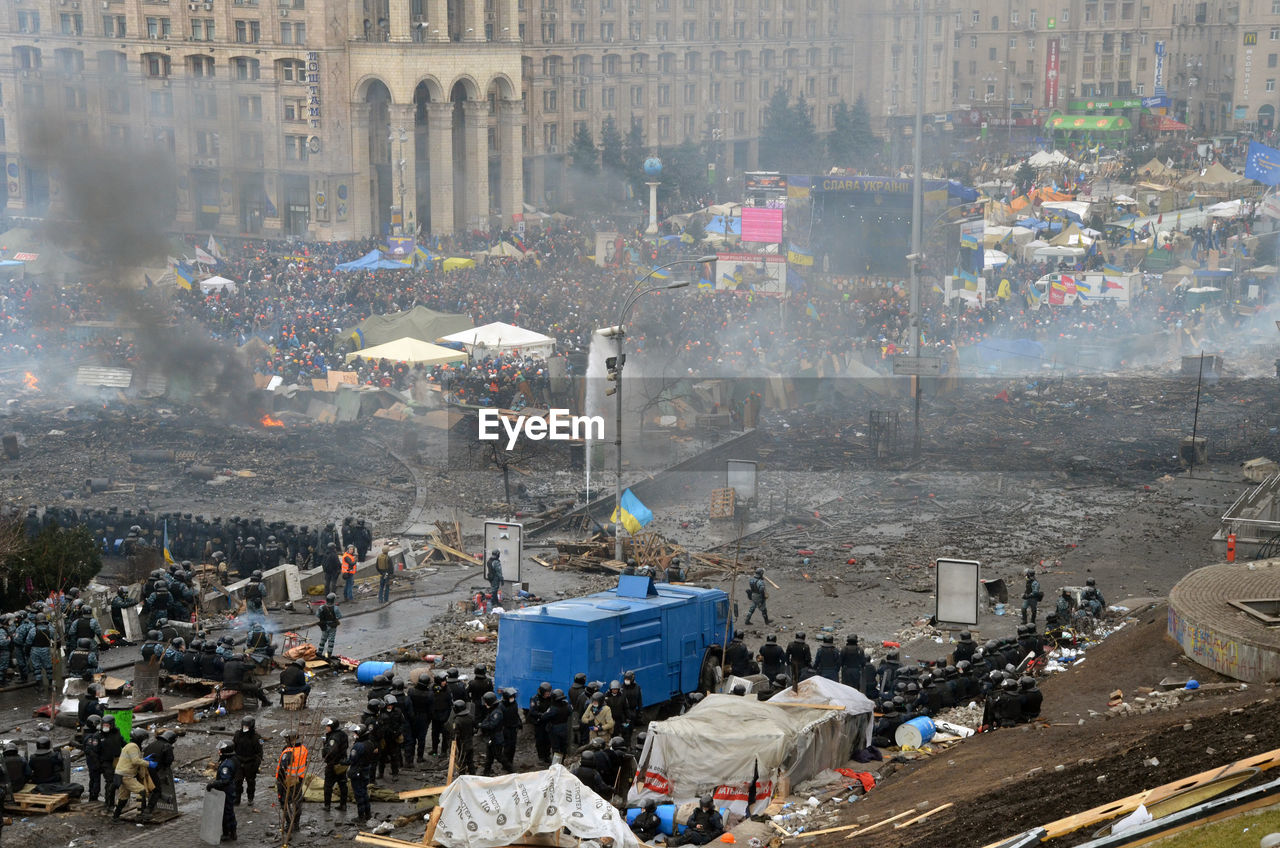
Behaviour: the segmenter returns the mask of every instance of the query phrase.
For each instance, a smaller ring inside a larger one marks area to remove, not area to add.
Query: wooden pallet
[[[121,813],[121,820],[147,825],[157,825],[166,823],[175,819],[181,815],[178,811],[156,808],[149,818],[141,818],[141,807],[133,807]]]
[[[710,516],[711,520],[722,519],[728,519],[734,516],[736,508],[736,491],[732,488],[714,489],[711,495]]]
[[[48,795],[33,793],[16,793],[6,801],[4,807],[4,811],[26,814],[49,814],[69,806],[72,798],[67,794]]]

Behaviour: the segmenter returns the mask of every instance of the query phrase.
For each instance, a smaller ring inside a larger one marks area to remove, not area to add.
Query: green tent
[[[433,343],[444,336],[472,328],[474,323],[465,315],[438,312],[422,305],[409,310],[385,315],[375,315],[363,321],[352,330],[344,335],[355,338],[355,349],[375,346],[407,337]]]

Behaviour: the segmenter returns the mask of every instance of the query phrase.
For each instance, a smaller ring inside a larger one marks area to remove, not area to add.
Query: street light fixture
[[[598,331],[602,337],[614,339],[617,347],[615,356],[606,359],[607,378],[615,384],[606,391],[606,396],[613,395],[615,400],[615,509],[619,514],[619,520],[615,526],[615,560],[622,561],[621,511],[622,481],[622,434],[623,400],[621,389],[621,378],[626,359],[622,346],[626,335],[626,322],[630,312],[640,298],[650,293],[683,289],[691,284],[687,281],[678,281],[642,289],[643,284],[661,270],[683,264],[700,264],[717,260],[715,255],[707,255],[692,259],[676,260],[656,267],[638,281],[624,300],[616,324]]]

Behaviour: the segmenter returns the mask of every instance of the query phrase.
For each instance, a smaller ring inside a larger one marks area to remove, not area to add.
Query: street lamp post
[[[388,139],[390,143],[398,142],[398,155],[396,164],[398,173],[399,185],[399,204],[400,222],[397,234],[402,235],[406,232],[407,220],[407,214],[405,208],[405,184],[404,171],[406,163],[404,156],[404,145],[409,140],[405,128],[393,128]]]
[[[615,384],[605,393],[615,395],[615,509],[618,513],[619,520],[615,525],[615,560],[622,561],[621,511],[622,483],[622,445],[623,401],[621,380],[625,359],[623,344],[626,333],[625,323],[631,310],[640,298],[649,293],[681,289],[689,286],[688,280],[642,288],[643,284],[661,270],[683,264],[698,264],[716,261],[714,254],[693,259],[678,260],[656,267],[637,282],[625,298],[615,325],[598,331],[603,337],[614,339],[617,347],[612,366],[607,361],[608,377]]]

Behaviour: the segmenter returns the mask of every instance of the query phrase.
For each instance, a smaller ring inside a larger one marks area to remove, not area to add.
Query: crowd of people
[[[673,241],[628,240],[640,263],[600,268],[591,259],[593,232],[570,225],[525,231],[523,243],[529,252],[524,258],[495,259],[474,268],[445,271],[435,268],[342,273],[334,266],[373,247],[370,241],[282,246],[260,241],[228,242],[218,272],[237,281],[235,290],[150,292],[178,325],[193,324],[213,339],[240,346],[256,338],[262,344],[248,349],[253,370],[303,384],[345,366],[345,355],[353,350],[352,329],[365,318],[420,306],[465,315],[477,325],[501,320],[555,337],[559,354],[586,351],[594,329],[614,323],[612,311],[636,280],[655,265],[694,254],[696,248]],[[643,299],[634,312],[629,345],[668,374],[731,375],[797,373],[828,356],[855,355],[872,365],[888,351],[910,352],[909,293],[905,281],[894,277],[817,277],[805,288],[794,288],[786,298],[699,288]],[[944,304],[940,293],[926,291],[923,308],[924,344],[932,351],[944,351],[994,337],[1047,338],[1086,334],[1095,339],[1171,329],[1179,320],[1193,321],[1179,291],[1152,290],[1135,298],[1131,308],[1101,305],[1033,309],[1027,296],[1035,280],[1062,267],[1057,263],[1025,262],[1002,270],[989,286],[994,293],[1001,278],[1010,281],[1005,293],[963,306]],[[129,364],[139,355],[129,339],[66,333],[64,328],[85,321],[123,317],[108,288],[95,285],[57,287],[15,282],[0,287],[0,354]],[[459,365],[433,368],[357,358],[353,366],[361,383],[405,390],[422,377],[449,386],[458,401],[505,406],[518,394],[520,381],[546,377],[545,363],[517,353]],[[1193,233],[1194,244],[1212,245],[1224,233]],[[710,269],[692,265],[694,279],[710,276]],[[948,268],[928,272],[933,283]],[[497,230],[487,240],[512,236]]]

